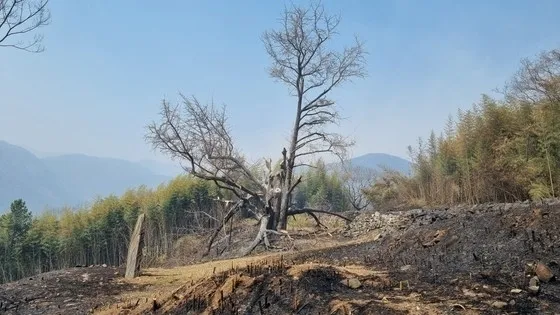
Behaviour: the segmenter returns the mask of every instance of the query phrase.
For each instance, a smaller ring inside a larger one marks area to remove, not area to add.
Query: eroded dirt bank
[[[529,291],[529,281],[536,273],[528,264],[539,260],[554,273],[560,276],[560,202],[551,202],[545,205],[517,204],[499,204],[431,210],[413,210],[388,214],[362,213],[344,230],[329,237],[341,242],[354,240],[353,244],[300,252],[269,255],[265,261],[260,256],[231,262],[234,268],[215,268],[210,264],[200,265],[198,269],[207,271],[198,273],[197,266],[150,271],[158,277],[143,276],[136,281],[123,281],[116,269],[99,267],[74,269],[46,274],[0,286],[0,312],[11,314],[85,314],[93,310],[109,314],[153,314],[154,305],[158,314],[440,314],[560,314],[560,285],[558,281],[540,282],[538,294]],[[90,274],[88,281],[82,281],[86,271]],[[358,236],[365,241],[356,243]],[[229,261],[220,263],[227,267]]]

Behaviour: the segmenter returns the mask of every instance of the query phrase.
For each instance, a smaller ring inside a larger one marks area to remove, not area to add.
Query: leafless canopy
[[[527,59],[521,61],[522,67],[514,76],[506,87],[505,93],[508,97],[527,102],[534,103],[545,100],[553,104],[560,104],[560,50],[557,49],[541,53],[538,59],[534,61]]]
[[[293,181],[293,169],[303,164],[300,159],[323,153],[333,153],[343,159],[347,149],[354,142],[338,134],[327,131],[328,127],[339,122],[340,116],[333,100],[329,98],[329,94],[333,89],[354,78],[363,78],[366,74],[365,51],[361,42],[356,39],[355,44],[339,52],[328,46],[331,41],[337,34],[336,30],[340,22],[340,16],[327,14],[320,3],[315,3],[308,7],[293,6],[285,9],[278,29],[265,32],[262,39],[272,63],[269,72],[271,77],[287,85],[296,100],[294,125],[292,129],[290,143],[286,159],[279,219],[281,228],[286,228],[286,219],[293,189],[301,180]]]
[[[328,47],[329,42],[337,35],[336,29],[341,19],[338,15],[328,15],[320,3],[316,3],[307,8],[294,6],[285,10],[281,20],[281,27],[276,30],[267,31],[263,35],[263,40],[266,50],[272,61],[269,73],[275,79],[286,84],[290,89],[293,96],[297,97],[297,104],[296,123],[294,132],[295,138],[295,146],[289,153],[292,158],[301,157],[317,153],[329,153],[343,154],[345,150],[352,142],[337,134],[326,132],[325,127],[339,122],[340,116],[333,100],[329,99],[328,95],[334,88],[355,77],[360,78],[366,76],[365,61],[365,53],[362,43],[356,39],[355,44],[338,52]]]
[[[181,104],[173,105],[166,101],[162,101],[161,119],[159,123],[154,122],[148,126],[147,140],[158,150],[172,157],[177,158],[187,163],[182,166],[192,174],[200,178],[213,181],[220,187],[230,191],[240,198],[248,195],[257,197],[258,193],[263,192],[263,185],[250,170],[243,156],[236,150],[227,125],[225,108],[217,108],[214,104],[206,105],[202,104],[194,97],[188,98],[182,95]]]
[[[41,52],[45,50],[41,44],[44,37],[40,34],[35,34],[31,40],[18,40],[15,38],[21,38],[41,27],[49,24],[51,16],[47,6],[49,0],[0,0],[0,47],[10,47],[30,52]]]

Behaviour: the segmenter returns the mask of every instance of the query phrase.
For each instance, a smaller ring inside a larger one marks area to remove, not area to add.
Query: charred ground
[[[528,291],[529,280],[535,273],[527,264],[538,261],[547,265],[556,275],[560,275],[560,202],[550,202],[545,204],[490,204],[468,207],[423,210],[419,209],[382,214],[369,212],[356,215],[354,222],[328,237],[342,244],[327,248],[287,252],[246,259],[242,265],[233,260],[228,271],[213,270],[205,276],[191,277],[189,281],[175,279],[175,288],[155,298],[155,313],[180,314],[456,314],[554,314],[560,312],[560,285],[557,280],[540,284],[540,292],[534,295]],[[106,314],[154,314],[154,301],[137,292],[158,289],[153,285],[148,287],[137,282],[124,282],[113,268],[80,268],[37,276],[32,279],[0,286],[0,298],[4,304],[19,305],[5,312],[12,314],[80,314],[89,312],[97,306],[114,303],[109,307],[97,307]],[[105,279],[82,282],[82,275],[86,272]],[[143,283],[152,281],[147,274]],[[163,276],[157,281],[168,281]]]

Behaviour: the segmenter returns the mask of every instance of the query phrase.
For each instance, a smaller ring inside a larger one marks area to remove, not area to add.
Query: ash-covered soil
[[[182,314],[460,314],[560,314],[560,281],[538,282],[538,292],[532,292],[529,286],[530,279],[538,274],[529,264],[539,262],[556,275],[560,275],[560,205],[556,203],[542,205],[520,204],[492,204],[473,207],[432,210],[412,210],[384,215],[372,213],[359,214],[344,233],[348,237],[374,232],[376,240],[332,249],[308,251],[285,257],[282,263],[271,262],[252,270],[231,271],[194,285],[188,285],[171,299],[156,306],[159,313]]]
[[[66,314],[70,315],[79,314],[87,314],[111,302],[114,295],[120,292],[137,289],[119,281],[124,273],[123,269],[113,267],[94,266],[90,267],[79,267],[45,273],[13,282],[0,285],[0,314]]]
[[[373,212],[356,214],[353,222],[332,238],[349,241],[365,237],[366,241],[326,249],[306,250],[258,262],[241,269],[234,269],[195,281],[177,284],[179,288],[153,301],[138,301],[134,298],[124,307],[114,307],[116,314],[477,314],[560,314],[560,281],[554,279],[537,282],[537,291],[529,286],[532,278],[539,275],[543,280],[542,268],[560,277],[560,202],[554,201],[546,204],[494,204],[426,210],[420,209],[382,214]],[[114,294],[143,289],[122,282],[112,268],[92,267],[59,271],[0,286],[0,302],[11,307],[8,314],[83,314],[107,304],[117,303]],[[89,281],[83,281],[84,273],[90,273]],[[540,262],[538,270],[528,264]]]

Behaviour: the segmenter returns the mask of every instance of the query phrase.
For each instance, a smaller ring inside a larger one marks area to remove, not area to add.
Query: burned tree
[[[278,227],[285,229],[290,209],[292,192],[299,180],[294,181],[294,169],[298,167],[300,160],[317,153],[332,153],[342,158],[352,142],[338,134],[327,132],[327,126],[338,123],[340,119],[335,102],[327,97],[333,89],[354,78],[360,78],[366,76],[365,61],[365,53],[362,43],[356,39],[355,44],[339,52],[329,49],[328,44],[335,36],[340,20],[339,16],[328,15],[321,4],[313,4],[309,8],[293,7],[285,10],[280,29],[264,32],[263,39],[266,50],[272,61],[270,72],[271,77],[287,85],[296,100],[294,125],[292,129],[288,152],[285,161],[285,177],[283,181]]]
[[[50,23],[50,12],[47,7],[48,0],[0,0],[0,47],[10,47],[30,52],[41,52],[45,50],[41,44],[44,37],[40,34],[35,34],[31,40],[17,40],[14,38],[21,38],[33,32],[37,29]]]
[[[283,150],[280,166],[274,168],[270,159],[263,162],[267,172],[259,176],[235,146],[227,125],[226,109],[202,104],[194,97],[190,98],[182,96],[182,104],[172,105],[165,100],[162,105],[161,122],[150,124],[147,139],[155,148],[186,163],[183,167],[194,176],[214,182],[219,188],[231,192],[238,200],[227,209],[221,224],[210,239],[208,251],[220,231],[240,209],[250,212],[261,223],[258,235],[244,253],[249,253],[263,240],[267,244],[267,234],[284,234],[288,215],[307,214],[318,220],[315,212],[344,216],[324,210],[294,207],[291,202],[292,193],[303,178],[294,179],[294,170],[314,154],[331,153],[343,158],[346,148],[353,143],[339,134],[327,132],[327,127],[338,122],[340,118],[334,101],[328,98],[329,93],[336,87],[353,78],[365,76],[365,53],[360,42],[340,52],[329,50],[327,44],[336,34],[335,30],[340,20],[338,16],[328,16],[320,5],[314,5],[309,8],[294,7],[285,10],[280,30],[265,32],[262,39],[272,62],[269,75],[289,85],[296,100],[296,113],[288,149]]]
[[[229,191],[239,200],[230,206],[225,215],[222,223],[211,238],[208,250],[210,250],[212,243],[220,231],[233,216],[242,208],[248,209],[256,219],[261,221],[268,228],[268,220],[272,213],[271,202],[276,191],[269,173],[268,178],[260,178],[254,173],[240,152],[236,149],[227,124],[227,119],[224,108],[217,108],[213,104],[207,105],[201,104],[195,97],[189,98],[182,95],[182,104],[172,105],[166,101],[162,102],[161,121],[148,126],[147,140],[160,151],[184,162],[183,168],[196,177],[212,181],[220,188]],[[259,232],[259,242],[263,237],[263,232]]]

